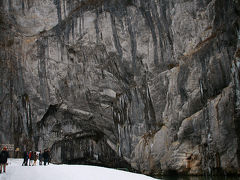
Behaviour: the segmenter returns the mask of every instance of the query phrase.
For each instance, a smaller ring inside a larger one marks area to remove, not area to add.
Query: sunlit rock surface
[[[155,175],[172,173],[195,174],[240,174],[240,86],[239,82],[240,54],[238,41],[240,36],[239,27],[239,16],[240,12],[239,1],[213,0],[194,1],[180,0],[175,1],[171,0],[57,0],[5,0],[0,2],[0,46],[0,142],[14,144],[22,149],[38,150],[50,147],[53,163],[75,163],[96,164],[113,167],[129,167],[146,174]]]

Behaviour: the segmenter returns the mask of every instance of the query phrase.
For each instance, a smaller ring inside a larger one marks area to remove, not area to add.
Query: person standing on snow
[[[34,152],[32,150],[31,153],[30,159],[31,163],[30,162],[31,166],[33,166],[34,160]]]
[[[28,155],[27,151],[24,151],[23,156],[24,160],[22,166],[27,166],[28,162]]]
[[[48,156],[48,165],[49,165],[51,161],[50,150],[50,149],[47,150]]]
[[[39,165],[43,165],[42,164],[43,155],[40,149],[39,158]]]
[[[33,153],[33,158],[34,162],[32,166],[36,166],[36,161],[37,163],[38,156],[36,152]]]
[[[0,173],[2,173],[2,169],[3,167],[3,172],[6,172],[7,159],[9,158],[9,154],[6,147],[4,147],[0,154]]]
[[[29,166],[32,166],[33,162],[33,152],[31,150],[29,153]]]
[[[47,149],[45,149],[43,155],[44,163],[44,165],[45,167],[49,159],[49,155]]]

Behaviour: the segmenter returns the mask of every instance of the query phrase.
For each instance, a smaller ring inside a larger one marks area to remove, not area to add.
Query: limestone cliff
[[[0,142],[14,144],[22,149],[36,149],[51,148],[52,161],[56,163],[84,163],[115,167],[129,167],[146,174],[157,175],[175,172],[189,174],[235,174],[240,173],[240,90],[239,77],[240,59],[240,2],[235,0],[80,0],[5,0],[0,2],[0,74]]]

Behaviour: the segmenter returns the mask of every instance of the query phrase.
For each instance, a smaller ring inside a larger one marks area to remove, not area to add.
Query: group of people
[[[50,163],[50,151],[49,149],[45,149],[43,153],[40,151],[41,152],[37,152],[29,151],[30,152],[25,151],[23,155],[24,160],[22,164],[22,166],[28,166],[26,165],[32,166],[36,166],[36,163],[39,158],[39,165],[43,165],[42,164],[43,161],[45,166],[46,165]],[[7,159],[9,158],[9,154],[7,150],[7,147],[3,147],[3,148],[0,154],[0,173],[5,172],[6,172]]]
[[[47,149],[46,148],[42,154],[41,149],[39,153],[31,151],[28,152],[26,151],[25,150],[23,156],[24,160],[22,164],[22,166],[28,166],[26,165],[32,166],[36,166],[36,163],[38,159],[39,161],[39,165],[43,165],[42,164],[43,161],[45,166],[46,165],[50,163],[50,150]]]
[[[0,154],[0,173],[5,172],[6,172],[7,159],[9,158],[9,154],[6,147],[3,147],[3,148]]]

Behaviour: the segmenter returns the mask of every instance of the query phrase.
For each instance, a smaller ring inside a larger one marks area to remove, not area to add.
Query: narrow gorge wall
[[[12,143],[23,150],[27,149],[38,150],[51,147],[52,161],[56,163],[77,163],[94,164],[112,167],[130,167],[145,174],[156,175],[171,173],[196,174],[240,174],[240,93],[239,76],[240,2],[236,0],[229,1],[223,0],[112,0],[38,0],[6,0],[0,2],[0,44],[0,143]]]

